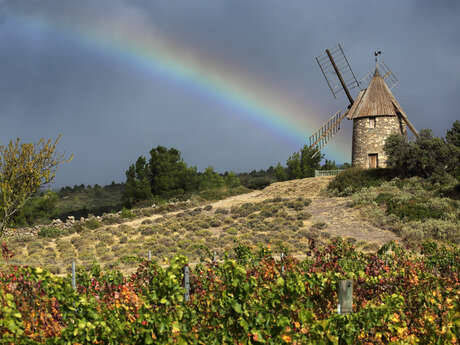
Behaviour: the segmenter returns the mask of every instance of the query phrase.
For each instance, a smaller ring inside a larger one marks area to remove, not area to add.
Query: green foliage
[[[57,238],[62,232],[63,231],[58,228],[53,226],[44,226],[43,228],[42,226],[38,234],[39,237],[53,238]]]
[[[335,161],[331,161],[326,159],[324,164],[321,166],[320,170],[335,170],[339,169],[336,164]]]
[[[388,167],[393,167],[400,177],[418,176],[432,179],[436,182],[442,182],[446,178],[446,174],[457,175],[460,161],[460,148],[441,138],[434,137],[429,129],[423,129],[420,133],[418,138],[413,142],[407,142],[404,137],[394,134],[388,137],[385,144],[384,149],[388,157],[387,162]],[[453,130],[449,137],[451,142],[455,142],[455,134]]]
[[[294,152],[288,159],[286,163],[287,165],[287,173],[288,179],[296,179],[303,178],[303,173],[301,165],[300,157],[300,153],[298,152]]]
[[[316,170],[320,170],[320,164],[321,160],[324,156],[316,149],[311,149],[306,145],[299,151],[293,154],[289,157],[286,163],[287,165],[287,173],[288,179],[296,179],[308,177],[313,177]]]
[[[352,196],[354,204],[365,208],[370,219],[378,226],[392,229],[409,243],[419,243],[426,239],[435,239],[445,241],[451,241],[455,243],[460,243],[460,202],[454,199],[445,198],[442,186],[433,186],[429,180],[416,177],[408,179],[401,180],[397,178],[377,186],[363,189]]]
[[[131,165],[126,172],[126,187],[123,196],[123,201],[128,205],[132,205],[137,202],[148,199],[152,198],[151,188],[148,174],[150,173],[148,167],[145,157],[140,156],[137,160],[135,165]]]
[[[348,196],[361,190],[361,189],[379,185],[385,181],[391,180],[397,174],[394,170],[386,168],[386,169],[381,168],[375,169],[350,168],[339,173],[329,184],[327,188],[332,194],[339,196]]]
[[[286,181],[288,178],[287,172],[285,168],[278,162],[275,168],[275,176],[277,181]]]
[[[166,268],[153,261],[141,261],[136,271],[129,278],[112,269],[105,272],[95,264],[87,270],[77,269],[77,291],[71,287],[71,277],[57,277],[40,268],[22,267],[8,267],[6,272],[0,272],[0,335],[6,344],[209,344],[258,344],[277,345],[286,343],[330,345],[335,344],[418,344],[422,345],[456,343],[460,328],[458,277],[460,270],[460,253],[458,249],[429,242],[424,243],[420,254],[410,251],[393,242],[385,245],[375,254],[358,253],[351,244],[337,239],[325,246],[312,248],[309,257],[302,262],[288,256],[276,261],[268,247],[260,247],[255,253],[250,247],[240,244],[220,262],[203,263],[190,268],[190,299],[185,301],[183,283],[187,259],[182,256],[175,256]],[[353,312],[346,315],[337,314],[337,284],[342,279],[353,279]],[[123,260],[133,263],[139,259],[133,256]]]
[[[241,182],[234,172],[231,171],[224,174],[224,182],[226,187],[229,188],[236,188],[240,186],[241,184]]]
[[[16,226],[26,226],[34,224],[37,220],[42,222],[46,222],[51,218],[57,217],[57,212],[56,208],[58,201],[59,197],[57,193],[51,191],[47,191],[46,193],[40,196],[38,195],[34,196],[27,200],[23,208],[22,208],[14,215],[12,219],[12,223]]]
[[[135,216],[131,210],[124,208],[121,211],[120,216],[121,218],[130,219],[134,218]]]
[[[180,152],[176,149],[172,148],[168,149],[162,146],[158,146],[158,147],[150,151],[149,170],[150,184],[153,195],[168,198],[175,196],[181,195],[188,191],[197,189],[196,184],[196,171],[192,168],[188,168],[186,163],[182,160]]]
[[[453,124],[452,128],[446,132],[446,140],[448,143],[460,148],[460,121],[458,120],[456,120]]]
[[[202,190],[206,190],[220,188],[224,186],[225,182],[224,178],[216,172],[214,171],[213,167],[209,166],[205,170],[200,176],[200,184],[199,189]]]
[[[63,155],[56,155],[56,148],[61,136],[56,139],[53,144],[50,138],[46,143],[42,137],[37,144],[29,143],[21,143],[19,138],[13,143],[12,139],[7,146],[0,146],[0,235],[2,235],[5,227],[10,225],[13,217],[38,190],[42,186],[52,182],[54,180],[57,167],[64,162],[70,162],[73,156],[66,160]]]
[[[199,197],[206,201],[210,201],[219,200],[229,197],[237,195],[246,193],[251,192],[251,190],[243,186],[238,186],[240,187],[232,188],[227,188],[227,187],[216,189],[212,189],[201,191],[198,194]]]
[[[101,226],[101,223],[95,218],[90,218],[84,222],[84,226],[88,229],[92,230],[96,229]]]

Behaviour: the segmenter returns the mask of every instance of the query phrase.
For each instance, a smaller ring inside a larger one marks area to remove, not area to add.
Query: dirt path
[[[328,184],[332,177],[319,177],[315,178],[307,178],[275,183],[262,190],[235,196],[222,200],[211,203],[213,209],[220,208],[228,209],[234,206],[250,202],[260,202],[267,199],[277,197],[288,198],[305,197],[309,198],[313,201],[307,209],[312,215],[312,223],[323,222],[327,224],[327,227],[321,231],[329,233],[332,237],[337,236],[344,238],[349,237],[355,238],[358,241],[372,242],[378,245],[381,245],[391,240],[397,240],[400,238],[391,231],[378,228],[374,226],[362,217],[359,210],[346,206],[350,199],[346,198],[333,198],[321,195],[320,193]],[[140,218],[124,223],[124,224],[135,227],[139,226],[144,220],[148,219],[153,220],[163,215],[152,215],[154,216]],[[173,215],[182,211],[168,213],[168,215]]]

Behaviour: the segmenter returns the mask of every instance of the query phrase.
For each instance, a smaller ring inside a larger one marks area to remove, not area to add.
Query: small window
[[[375,128],[376,124],[376,117],[369,117],[369,128]]]

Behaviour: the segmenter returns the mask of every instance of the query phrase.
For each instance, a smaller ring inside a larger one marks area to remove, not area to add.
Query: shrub
[[[146,228],[145,228],[141,230],[141,234],[144,236],[152,235],[158,233],[158,230],[154,228],[150,227]]]
[[[297,219],[300,220],[306,220],[310,218],[311,218],[312,215],[308,212],[301,212],[297,214]]]
[[[303,209],[305,205],[303,200],[295,200],[297,201],[292,201],[288,202],[287,207],[293,209],[297,211],[299,211]]]
[[[118,224],[122,222],[122,221],[118,215],[116,214],[109,214],[102,217],[102,223],[106,225]]]
[[[316,229],[321,230],[326,228],[327,226],[328,225],[324,222],[318,222],[312,225],[312,229]]]
[[[267,218],[275,216],[278,212],[279,211],[279,207],[275,206],[266,206],[261,210],[260,214],[263,218]]]
[[[217,208],[215,211],[216,214],[228,214],[230,213],[228,209],[221,208]]]
[[[155,210],[151,208],[145,208],[147,209],[142,209],[141,211],[143,216],[152,216],[155,212]]]
[[[393,169],[385,168],[370,169],[350,168],[339,173],[328,185],[327,190],[331,192],[333,195],[342,196],[348,196],[362,189],[380,185],[382,182],[391,180],[392,178],[396,177],[396,173]]]
[[[91,218],[84,222],[84,226],[88,229],[93,230],[98,228],[102,225],[101,224],[96,218]]]
[[[460,222],[455,222],[438,219],[427,219],[427,220],[411,222],[407,224],[403,224],[401,227],[401,234],[404,239],[409,242],[414,241],[419,243],[429,238],[446,241],[450,241],[457,244],[460,244]]]
[[[121,218],[130,219],[134,218],[135,216],[132,211],[123,207],[121,211],[120,216]]]
[[[210,227],[218,227],[222,225],[222,222],[217,218],[212,218],[209,223]]]
[[[187,213],[191,216],[194,216],[199,215],[202,211],[202,209],[200,208],[196,208],[192,210]]]
[[[38,234],[39,237],[51,238],[55,238],[62,234],[62,230],[56,227],[52,226],[45,226],[41,228]]]

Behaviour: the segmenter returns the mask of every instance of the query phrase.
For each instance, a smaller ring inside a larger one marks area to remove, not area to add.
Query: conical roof
[[[398,102],[385,82],[384,78],[379,73],[378,67],[376,67],[373,77],[367,89],[360,91],[357,98],[347,113],[347,118],[350,119],[373,116],[397,116],[403,112]]]

